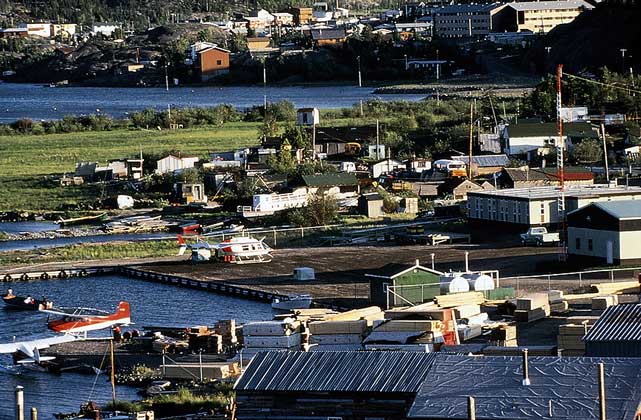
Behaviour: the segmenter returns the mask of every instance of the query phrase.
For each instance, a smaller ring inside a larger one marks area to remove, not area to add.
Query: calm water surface
[[[45,295],[59,306],[86,306],[113,311],[121,299],[130,302],[132,309],[132,319],[138,329],[148,325],[186,326],[211,325],[218,320],[233,318],[240,322],[271,319],[273,315],[269,304],[235,298],[171,286],[134,280],[118,276],[103,276],[60,280],[2,283],[1,287],[12,286],[16,294],[38,296]],[[70,373],[59,375],[27,371],[21,377],[0,373],[0,419],[12,419],[14,403],[13,391],[18,384],[24,387],[27,407],[38,407],[41,419],[52,419],[54,413],[76,411],[81,403],[90,398],[101,403],[109,401],[111,397],[110,385],[105,375],[98,376],[93,394],[89,396],[96,376]],[[46,329],[46,315],[16,311],[8,311],[1,308],[0,313],[0,343],[10,342],[15,337],[20,340],[51,335]],[[118,387],[119,399],[137,399],[136,388]],[[10,357],[1,356],[0,363],[10,363]]]
[[[66,115],[94,114],[98,113],[121,117],[129,113],[147,108],[166,109],[168,105],[179,107],[208,107],[220,104],[230,104],[241,109],[263,104],[265,94],[270,102],[289,100],[297,107],[339,108],[352,106],[362,100],[380,99],[385,101],[398,100],[419,101],[426,95],[409,95],[403,94],[377,95],[373,94],[373,88],[352,86],[272,87],[265,89],[256,86],[224,87],[183,87],[171,88],[168,92],[161,88],[113,88],[89,87],[52,88],[41,85],[0,83],[0,122],[11,122],[21,118],[30,118],[36,120],[59,119]]]

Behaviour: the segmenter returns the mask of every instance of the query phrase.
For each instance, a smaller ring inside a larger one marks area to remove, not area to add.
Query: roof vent
[[[531,383],[529,376],[528,354],[528,349],[524,349],[522,353],[523,357],[523,376],[522,385],[527,386],[529,386]]]

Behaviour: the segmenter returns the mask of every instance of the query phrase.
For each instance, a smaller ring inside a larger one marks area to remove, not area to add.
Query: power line
[[[632,92],[641,94],[641,90],[634,89],[635,86],[629,87],[631,85],[626,85],[627,87],[614,84],[601,82],[590,79],[575,75],[564,72],[563,75],[572,78],[599,85],[616,89],[623,90],[630,93]]]

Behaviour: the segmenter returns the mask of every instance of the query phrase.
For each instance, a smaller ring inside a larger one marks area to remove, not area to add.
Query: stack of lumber
[[[596,293],[609,295],[614,294],[637,294],[641,293],[640,287],[640,283],[637,281],[629,281],[627,282],[620,282],[600,283],[591,285],[592,292]]]
[[[364,308],[352,310],[345,312],[334,314],[329,314],[324,316],[324,320],[329,321],[343,321],[364,320],[367,322],[367,326],[371,327],[376,321],[384,319],[384,313],[379,306],[372,306]]]
[[[239,374],[239,369],[237,363],[221,362],[203,362],[202,365],[199,363],[181,363],[162,365],[160,367],[163,373],[162,377],[168,379],[185,379],[190,380],[199,379],[202,372],[202,379],[217,380],[228,378]]]
[[[314,351],[331,350],[349,350],[360,349],[362,340],[367,328],[367,320],[361,319],[357,320],[337,320],[312,322],[308,324],[310,349]]]
[[[209,354],[219,354],[223,352],[223,339],[221,335],[212,333],[214,332],[212,330],[202,334],[198,333],[188,333],[188,346],[189,350],[195,353],[201,352]]]
[[[294,318],[303,322],[321,321],[326,320],[326,318],[337,314],[339,313],[331,309],[323,308],[310,308],[308,309],[296,309],[293,313],[281,315],[277,315],[274,319]]]
[[[355,350],[362,349],[362,340],[369,328],[375,324],[381,322],[384,318],[384,314],[378,305],[364,308],[352,310],[340,313],[327,313],[315,319],[323,319],[316,321],[311,320],[308,324],[309,334],[309,345],[304,346],[304,349],[312,351],[332,351]]]
[[[496,328],[491,328],[490,334],[491,340],[495,342],[498,346],[507,347],[518,347],[517,336],[517,329],[515,324],[511,323],[509,324],[501,324]]]
[[[471,304],[475,304],[479,305],[485,302],[485,298],[482,292],[466,292],[462,293],[458,293],[446,295],[437,296],[434,298],[437,305],[441,307],[448,308]]]
[[[591,307],[593,311],[602,311],[608,308],[608,307],[618,305],[618,295],[605,295],[603,296],[599,296],[593,297],[591,303]]]
[[[433,311],[438,311],[439,309],[434,303],[430,302],[408,307],[395,308],[385,311],[384,317],[388,320],[399,319],[431,319],[430,312]]]
[[[516,304],[516,308],[514,315],[515,320],[521,322],[530,322],[550,316],[550,311],[549,298],[547,293],[533,293],[522,298],[518,298]]]
[[[587,332],[591,326],[586,323],[585,325],[579,324],[565,324],[559,326],[559,332],[557,338],[557,344],[562,356],[583,356],[585,353],[585,344],[582,340],[582,338]]]
[[[265,321],[248,323],[243,326],[243,338],[245,349],[243,355],[253,355],[260,351],[267,350],[298,350],[301,346],[301,322],[293,319],[287,319],[280,321]]]

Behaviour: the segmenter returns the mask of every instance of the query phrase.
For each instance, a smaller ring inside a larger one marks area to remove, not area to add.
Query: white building
[[[115,23],[108,23],[94,23],[92,26],[92,32],[96,35],[100,34],[106,37],[113,36],[114,32],[119,29],[122,25]]]
[[[594,203],[571,212],[567,215],[568,229],[568,253],[571,257],[603,261],[608,264],[641,263],[641,199],[631,200],[603,202]]]
[[[588,114],[588,108],[584,106],[576,106],[574,107],[561,107],[561,117],[563,122],[578,122],[587,120]]]
[[[543,155],[555,148],[559,140],[558,129],[556,123],[534,123],[528,122],[516,124],[506,126],[503,133],[506,145],[506,153],[511,156],[518,155],[523,155],[535,153]],[[593,129],[591,125],[585,122],[565,123],[563,129],[563,148],[570,149],[572,140],[580,140],[584,138],[598,138],[598,133]]]
[[[168,156],[157,161],[157,165],[156,174],[164,174],[168,173],[179,172],[182,170],[195,167],[195,163],[199,161],[198,157],[189,156],[183,157],[179,157],[172,155],[168,155]]]
[[[32,36],[36,36],[40,37],[49,38],[52,36],[51,30],[52,26],[49,22],[45,23],[23,23],[18,25],[18,28],[28,29],[27,30],[28,35]]]
[[[283,26],[289,26],[293,25],[293,15],[289,13],[283,12],[279,12],[281,13],[273,13],[274,20],[274,24],[276,25]]]
[[[384,174],[387,174],[399,169],[405,169],[405,164],[394,159],[388,158],[375,163],[370,166],[370,170],[373,178],[377,178]]]
[[[491,222],[527,227],[534,226],[555,225],[559,222],[557,205],[560,192],[559,187],[553,186],[511,189],[506,189],[468,193],[468,218],[470,223],[482,225]],[[606,185],[589,185],[565,186],[565,207],[567,213],[592,203],[625,200],[638,200],[641,207],[641,187],[610,187]]]

